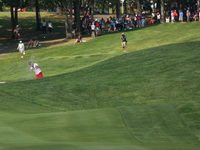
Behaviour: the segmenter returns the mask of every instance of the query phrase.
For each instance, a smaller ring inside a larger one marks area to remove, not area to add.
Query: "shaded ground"
[[[65,39],[65,34],[64,36],[65,30],[63,29],[61,30],[53,30],[53,33],[51,34],[42,34],[42,32],[41,31],[33,33],[30,36],[30,33],[23,33],[20,39],[18,40],[5,38],[1,38],[0,41],[0,54],[13,52],[17,50],[16,49],[20,40],[24,41],[22,42],[26,44],[27,44],[31,37],[34,41],[36,39],[40,41],[40,43],[46,46],[52,46],[52,45],[56,46],[60,45],[62,46],[74,43],[75,39]],[[95,15],[94,18],[100,20],[102,18],[106,19],[114,15]],[[57,38],[53,38],[55,37],[59,37],[59,40],[53,40]],[[86,41],[90,39],[91,38],[84,38]],[[2,32],[2,33],[6,34],[3,32]]]
[[[23,36],[23,34],[21,38],[17,40],[13,39],[5,39],[0,42],[0,51],[1,55],[3,53],[7,53],[16,51],[16,49],[20,40],[24,41],[22,42],[26,44],[27,44],[31,37],[34,41],[36,39],[42,42],[39,42],[43,44],[48,43],[48,41],[45,42],[40,40],[45,38],[43,37],[47,38],[51,38],[49,37],[54,36],[60,34],[64,32],[64,30],[56,30],[58,31],[53,31],[53,33],[51,34],[43,34],[38,32],[31,35],[27,35]]]

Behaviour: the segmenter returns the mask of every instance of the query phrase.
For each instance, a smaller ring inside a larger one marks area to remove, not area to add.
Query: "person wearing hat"
[[[159,12],[157,12],[157,23],[160,23],[161,16]]]
[[[36,79],[43,78],[43,75],[39,65],[36,63],[29,62],[27,63],[31,66],[30,69],[34,71],[36,76]]]
[[[23,57],[23,53],[25,56],[25,50],[24,45],[21,40],[18,45],[17,50],[19,50],[21,57],[22,59]]]
[[[121,38],[122,42],[123,52],[126,52],[126,48],[127,42],[126,37],[124,33],[122,33]]]

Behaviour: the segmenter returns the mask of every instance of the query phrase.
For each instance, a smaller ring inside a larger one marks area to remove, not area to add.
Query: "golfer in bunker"
[[[36,63],[33,64],[32,62],[28,62],[28,63],[31,67],[29,68],[34,71],[36,75],[36,79],[43,78],[43,75],[39,65]]]

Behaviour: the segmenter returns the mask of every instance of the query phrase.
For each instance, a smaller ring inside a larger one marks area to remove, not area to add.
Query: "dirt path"
[[[60,39],[48,41],[43,41],[39,43],[46,45],[44,46],[46,47],[53,48],[54,47],[65,46],[70,45],[75,43],[75,39],[68,39],[62,38],[64,39]],[[84,37],[83,40],[83,42],[86,42],[94,38],[88,37]]]
[[[62,39],[50,40],[46,41],[42,41],[39,43],[43,45],[42,46],[50,48],[62,46],[66,46],[69,45],[74,44],[76,39],[70,39],[60,38]],[[19,42],[15,40],[11,40],[9,41],[4,43],[1,45],[0,43],[0,54],[13,52],[17,51],[16,49],[18,45]],[[92,39],[91,37],[84,37],[83,40],[83,42],[86,42]],[[22,38],[23,44],[24,42],[26,46],[27,44],[29,40],[29,39]]]
[[[49,37],[54,35],[63,33],[65,31],[63,30],[57,30],[52,32],[54,33],[52,34],[43,34],[39,32],[35,33],[31,35],[27,35],[23,36],[19,39],[18,40],[12,39],[2,40],[0,43],[0,54],[13,52],[17,50],[16,49],[20,40],[24,41],[22,42],[26,44],[27,44],[31,37],[31,39],[40,39],[44,38],[44,36],[48,38]],[[45,44],[45,43],[44,41],[43,44]],[[39,42],[41,43],[43,43],[41,42]],[[47,41],[46,44],[47,43],[48,43]]]

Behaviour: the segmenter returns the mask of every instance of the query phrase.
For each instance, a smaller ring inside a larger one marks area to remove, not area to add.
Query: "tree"
[[[3,11],[3,4],[2,0],[0,0],[0,11]]]
[[[88,9],[91,5],[92,2],[94,2],[94,0],[90,0],[88,4],[87,2],[87,5],[85,7],[86,11],[84,16],[83,17],[81,21],[83,22],[85,19],[87,15]]]
[[[81,26],[82,24],[80,18],[80,0],[74,0],[74,12],[75,20],[75,24],[77,31],[77,33],[80,33],[81,31]]]
[[[105,7],[105,0],[103,0],[103,4],[102,13],[104,13]]]
[[[164,19],[165,21],[164,17],[165,19],[164,14],[164,0],[160,0],[161,12],[161,17],[162,23],[164,23]]]
[[[137,0],[137,12],[140,12],[141,10],[141,0]]]
[[[10,7],[11,17],[11,21],[12,29],[11,38],[14,38],[15,37],[14,32],[15,26],[16,26],[13,12],[14,2],[13,1],[15,0],[10,0]]]
[[[19,4],[19,0],[15,0],[15,25],[18,25],[18,10]]]
[[[3,5],[8,6],[10,7],[11,21],[11,25],[12,29],[11,36],[12,40],[15,36],[14,33],[14,30],[16,26],[16,20],[13,9],[15,5],[16,0],[2,0]],[[16,9],[15,9],[16,11],[18,10]]]
[[[38,0],[35,0],[36,14],[36,30],[39,30],[37,31],[41,30],[40,23],[40,16],[39,11],[40,11],[39,7],[39,3]]]
[[[117,18],[119,18],[120,12],[120,1],[118,0],[116,0],[116,14]]]
[[[197,8],[199,11],[200,5],[200,0],[197,0]]]
[[[64,3],[63,8],[65,16],[65,28],[66,38],[72,38],[72,2],[73,4],[72,0],[69,0],[69,2],[65,1],[64,0],[63,5]],[[69,10],[68,12],[68,7],[66,6],[69,6]]]
[[[97,0],[94,0],[93,10],[93,14],[96,10],[96,6]]]
[[[124,0],[124,12],[127,13],[127,6],[126,8],[127,4],[126,6],[127,0]]]

